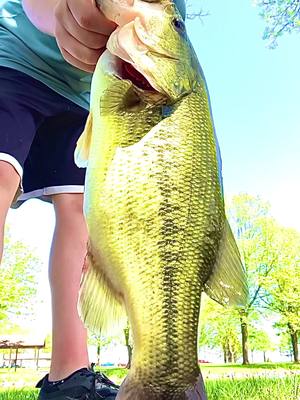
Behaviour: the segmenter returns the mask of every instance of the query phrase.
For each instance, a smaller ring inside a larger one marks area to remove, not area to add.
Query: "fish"
[[[117,400],[203,400],[207,398],[198,360],[197,347],[201,297],[204,292],[223,305],[243,305],[247,298],[247,285],[239,251],[225,213],[220,153],[214,126],[208,90],[202,69],[188,36],[184,20],[175,3],[169,0],[102,0],[99,5],[103,13],[118,25],[108,40],[107,49],[99,59],[92,79],[90,112],[84,131],[78,141],[75,153],[75,161],[78,166],[87,168],[84,195],[84,211],[89,233],[89,243],[80,292],[80,314],[86,325],[94,331],[109,330],[115,324],[122,324],[128,316],[133,339],[134,349],[131,367],[117,395]]]

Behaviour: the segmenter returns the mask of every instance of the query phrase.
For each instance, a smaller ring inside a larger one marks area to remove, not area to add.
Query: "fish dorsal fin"
[[[90,244],[88,247],[88,253],[85,261],[85,265],[83,277],[81,284],[79,299],[79,313],[86,326],[94,333],[111,333],[114,328],[119,328],[126,325],[126,313],[122,298],[117,294],[102,268],[102,262],[97,262],[99,257],[93,257]]]
[[[223,305],[233,305],[242,306],[246,304],[248,294],[248,290],[245,271],[241,261],[239,250],[227,219],[225,222],[217,259],[212,275],[206,283],[204,290],[212,299]]]
[[[92,115],[93,114],[89,113],[85,126],[84,130],[78,140],[77,143],[74,155],[74,159],[77,166],[81,168],[86,168],[88,164],[88,161],[91,143],[92,133]]]

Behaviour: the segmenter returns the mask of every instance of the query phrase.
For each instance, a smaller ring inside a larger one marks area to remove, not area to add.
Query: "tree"
[[[262,280],[269,275],[272,270],[276,267],[278,260],[278,247],[276,237],[276,233],[279,228],[275,221],[270,215],[270,207],[268,203],[264,202],[258,197],[254,197],[247,194],[242,194],[233,197],[228,207],[228,214],[241,254],[249,286],[249,296],[247,304],[239,310],[242,339],[243,364],[249,364],[249,335],[248,328],[252,317],[256,315],[255,310],[260,304],[265,294],[262,284]]]
[[[204,303],[200,315],[199,346],[206,346],[210,348],[218,347],[222,349],[224,361],[226,363],[236,362],[237,359],[241,351],[239,336],[239,319],[238,314],[234,308],[224,307],[209,298],[205,297]]]
[[[281,36],[286,33],[296,32],[300,32],[300,0],[254,0],[254,2],[261,10],[260,14],[265,20],[267,25],[264,32],[263,38],[269,41],[269,46],[274,49],[277,45],[277,39]]]
[[[300,283],[300,234],[296,231],[292,229],[282,228],[279,233],[280,250],[278,257],[278,264],[277,268],[271,271],[270,274],[263,279],[262,283],[268,293],[264,301],[267,307],[273,311],[277,312],[281,315],[280,326],[285,326],[290,334],[294,358],[294,362],[299,362],[299,350],[300,322],[300,297],[299,293]]]
[[[192,19],[199,18],[202,22],[202,18],[208,16],[209,14],[208,12],[201,8],[193,11],[192,6],[193,1],[189,0],[186,1],[187,15],[187,19]]]
[[[96,346],[97,361],[96,365],[99,366],[101,365],[101,351],[108,347],[113,341],[115,338],[111,336],[104,335],[100,333],[98,334],[90,332],[89,339],[89,344]]]
[[[127,321],[127,325],[124,329],[123,331],[124,331],[125,344],[127,349],[128,355],[128,360],[126,368],[129,369],[131,368],[132,357],[133,351],[132,339],[130,334],[130,330],[129,321]]]
[[[293,360],[293,351],[290,334],[287,331],[286,327],[283,328],[280,324],[276,326],[280,329],[280,338],[279,349],[281,354],[289,357],[292,362]]]
[[[38,259],[29,248],[19,241],[13,241],[8,230],[4,244],[4,253],[0,272],[1,276],[0,283],[0,321],[8,319],[9,315],[14,314],[32,314],[37,290],[37,273],[40,268],[40,263]]]
[[[269,351],[273,351],[275,348],[268,334],[263,330],[251,327],[253,328],[249,330],[249,347],[252,352],[256,351],[260,351],[263,352],[264,363],[265,362],[269,361],[267,359],[266,352]]]
[[[300,0],[252,0],[255,6],[259,7],[260,9],[259,15],[265,20],[266,26],[263,35],[263,39],[269,41],[269,48],[276,48],[278,44],[278,38],[287,33],[300,32]],[[197,10],[190,10],[192,4],[197,2],[187,0],[187,19],[193,19],[198,18],[202,21],[202,18],[210,14],[201,8]]]

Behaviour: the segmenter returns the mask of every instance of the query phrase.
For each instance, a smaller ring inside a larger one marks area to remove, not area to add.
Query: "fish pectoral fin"
[[[100,102],[100,111],[102,116],[109,115],[112,113],[129,112],[137,112],[144,108],[145,104],[142,100],[138,92],[134,88],[132,83],[128,80],[119,80],[109,87],[105,91],[101,97]]]
[[[86,168],[88,164],[89,155],[91,143],[92,133],[92,125],[93,127],[92,119],[92,115],[93,114],[89,113],[85,126],[84,130],[78,140],[77,143],[74,155],[74,159],[77,166],[81,168]]]
[[[88,253],[86,258],[84,271],[80,289],[79,300],[79,313],[86,326],[94,333],[100,333],[111,332],[113,328],[117,328],[121,326],[125,326],[127,320],[125,310],[119,295],[118,297],[100,265],[96,263],[89,245]]]
[[[211,276],[205,284],[205,292],[214,300],[223,305],[233,305],[242,306],[246,304],[248,293],[248,288],[246,279],[246,275],[235,239],[227,219],[225,223],[219,249],[218,257]]]

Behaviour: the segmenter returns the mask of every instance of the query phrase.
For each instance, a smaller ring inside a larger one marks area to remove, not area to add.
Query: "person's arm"
[[[23,0],[22,4],[25,12],[29,19],[39,30],[56,38],[59,47],[64,57],[68,62],[77,67],[88,72],[93,72],[98,59],[104,50],[110,33],[115,29],[115,24],[107,20],[97,7],[94,0]]]
[[[60,0],[45,0],[41,1],[35,0],[23,0],[22,2],[23,8],[27,16],[34,25],[41,31],[47,34],[54,36],[56,22],[55,21],[55,16],[54,14],[56,5],[58,4]]]

